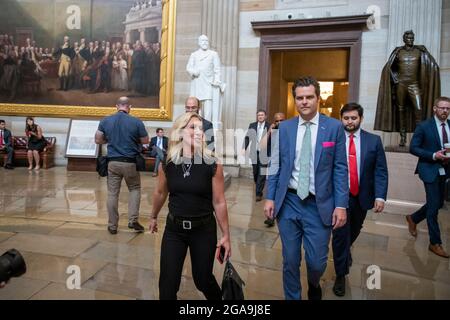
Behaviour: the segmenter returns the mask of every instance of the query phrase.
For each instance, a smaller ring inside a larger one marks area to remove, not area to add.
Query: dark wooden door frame
[[[291,20],[265,21],[259,21],[251,22],[253,29],[261,34],[260,47],[259,73],[258,88],[258,109],[263,109],[268,111],[268,104],[270,100],[270,89],[271,53],[278,51],[309,49],[319,49],[348,48],[350,53],[349,58],[349,101],[358,101],[359,97],[360,69],[361,62],[362,32],[367,26],[368,19],[372,15],[360,15],[356,16],[331,17],[311,19]]]

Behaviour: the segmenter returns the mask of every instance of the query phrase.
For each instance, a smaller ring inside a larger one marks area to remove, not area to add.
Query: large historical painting
[[[173,55],[175,20],[175,1],[148,0],[144,1],[126,0],[2,0],[0,15],[0,113],[12,115],[44,115],[64,117],[92,117],[110,114],[118,97],[127,95],[131,100],[135,114],[145,119],[170,119],[173,90]]]

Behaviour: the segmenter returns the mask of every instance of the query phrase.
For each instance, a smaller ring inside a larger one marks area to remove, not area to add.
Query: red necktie
[[[0,133],[0,148],[2,148],[4,143],[3,142],[3,130],[1,130]]]
[[[442,135],[443,145],[444,145],[449,142],[448,139],[448,137],[445,126],[445,123],[443,123],[441,124],[442,128]]]
[[[350,186],[350,192],[353,196],[357,196],[359,192],[358,178],[357,161],[356,149],[354,141],[354,135],[350,133],[349,140],[349,164]]]

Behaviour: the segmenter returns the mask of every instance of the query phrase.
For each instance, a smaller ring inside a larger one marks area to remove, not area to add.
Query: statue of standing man
[[[440,77],[439,68],[434,58],[427,50],[424,46],[418,46],[414,45],[415,36],[413,31],[406,31],[403,36],[404,46],[396,48],[392,53],[382,72],[379,91],[374,129],[387,132],[400,132],[400,146],[404,147],[406,143],[406,133],[410,132],[414,132],[416,124],[425,119],[431,117],[434,100],[440,96]]]
[[[190,56],[186,69],[191,77],[191,86],[190,95],[198,98],[202,102],[203,117],[207,120],[213,123],[215,128],[220,128],[221,116],[221,107],[220,98],[225,89],[225,85],[220,81],[221,71],[221,66],[220,59],[217,52],[209,49],[209,41],[207,35],[201,35],[198,40],[199,49],[192,53]]]

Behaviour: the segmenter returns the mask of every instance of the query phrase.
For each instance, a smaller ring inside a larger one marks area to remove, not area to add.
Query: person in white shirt
[[[263,196],[263,191],[266,179],[265,169],[268,163],[268,156],[260,153],[261,149],[260,143],[262,139],[267,133],[270,127],[270,123],[266,122],[267,116],[265,110],[258,110],[257,115],[257,121],[250,124],[247,132],[245,138],[242,148],[242,154],[245,154],[246,150],[250,147],[250,158],[252,163],[253,171],[253,176],[256,187],[255,189],[256,199],[257,202],[262,200]]]
[[[410,234],[415,237],[417,236],[417,224],[426,219],[428,227],[429,239],[430,239],[429,250],[440,257],[449,258],[449,254],[443,249],[438,220],[438,213],[444,203],[444,195],[446,179],[450,177],[449,157],[445,150],[446,145],[448,146],[450,134],[448,117],[450,113],[450,97],[440,97],[435,100],[433,110],[435,116],[418,124],[412,138],[410,145],[410,152],[419,158],[416,170],[425,187],[426,197],[426,203],[417,211],[411,215],[406,216],[407,221]]]
[[[349,273],[349,269],[352,263],[350,248],[359,235],[368,211],[372,209],[377,213],[381,213],[384,209],[384,205],[387,196],[388,182],[388,171],[385,153],[380,137],[370,133],[360,128],[363,118],[363,109],[359,104],[350,103],[343,106],[340,112],[341,120],[345,130],[346,142],[346,153],[348,165],[349,180],[349,205],[347,209],[347,223],[341,228],[334,230],[332,243],[334,264],[336,275],[336,280],[332,291],[338,296],[345,296],[345,276]]]
[[[164,130],[161,128],[157,128],[156,131],[156,136],[151,138],[150,144],[149,147],[150,152],[150,156],[155,157],[155,163],[154,170],[152,176],[156,178],[159,166],[159,163],[164,160],[168,147],[168,138],[164,136]]]

